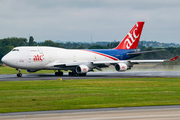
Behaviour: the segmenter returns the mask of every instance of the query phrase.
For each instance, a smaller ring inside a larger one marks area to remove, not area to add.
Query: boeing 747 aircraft
[[[69,76],[86,76],[86,73],[92,71],[96,69],[101,71],[103,69],[100,68],[110,67],[108,66],[113,65],[115,67],[116,71],[120,71],[119,72],[128,70],[132,68],[134,64],[143,63],[147,63],[152,62],[150,63],[169,61],[174,61],[179,57],[177,56],[168,60],[127,60],[129,59],[138,56],[138,55],[150,52],[156,52],[154,51],[140,51],[140,49],[137,49],[144,23],[145,22],[137,22],[134,26],[122,41],[116,48],[112,49],[81,49],[75,50],[77,49],[66,49],[53,47],[39,46],[30,46],[16,47],[3,57],[1,61],[7,65],[11,67],[15,68],[18,70],[17,77],[21,77],[22,75],[20,69],[24,69],[28,72],[35,72],[41,70],[56,70],[59,72],[55,72],[56,77],[57,76],[62,76],[63,74],[62,70],[69,70],[72,72],[69,72]]]

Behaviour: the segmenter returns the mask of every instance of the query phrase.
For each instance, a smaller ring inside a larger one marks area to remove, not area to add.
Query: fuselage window
[[[31,52],[36,52],[38,50],[31,50]]]
[[[19,51],[19,49],[12,49],[12,51]]]

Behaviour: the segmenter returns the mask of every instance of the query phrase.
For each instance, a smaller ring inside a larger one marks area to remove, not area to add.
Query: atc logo
[[[137,30],[138,29],[138,23],[135,25],[135,27],[133,31],[130,31],[128,34],[129,37],[124,42],[126,44],[126,49],[130,49],[130,48],[136,40],[140,35],[138,34],[138,35],[135,34],[138,32]],[[137,32],[136,31],[137,31]],[[135,33],[136,32],[136,33]]]
[[[42,57],[45,55],[40,55],[36,54],[38,55],[34,55],[33,61],[35,62],[39,62],[43,61]]]
[[[84,68],[83,67],[83,71],[86,71],[88,69]]]
[[[139,33],[137,36],[135,33],[136,29],[137,31],[138,25],[137,23],[136,26],[133,31],[128,33],[128,37],[129,36],[124,42],[124,43],[128,43],[126,45],[126,47],[128,50],[139,36]]]
[[[126,66],[122,66],[122,69],[126,69]]]

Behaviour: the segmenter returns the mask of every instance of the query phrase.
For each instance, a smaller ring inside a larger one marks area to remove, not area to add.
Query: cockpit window
[[[19,51],[19,49],[13,49],[10,51]]]

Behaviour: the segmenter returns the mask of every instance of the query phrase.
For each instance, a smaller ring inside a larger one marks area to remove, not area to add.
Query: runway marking
[[[138,116],[124,117],[112,117],[106,118],[108,117],[100,118],[95,118],[83,119],[80,120],[100,120],[104,119],[102,120],[108,119],[106,120],[111,119],[131,119],[144,118],[156,118],[169,117],[180,117],[180,115],[179,114],[176,114],[172,115],[156,115],[142,116]]]
[[[172,117],[176,117],[177,120],[177,117],[180,118],[180,114],[164,115],[154,115],[138,116],[122,117],[103,117],[95,115],[96,116],[91,115],[87,115],[75,116],[70,115],[66,116],[59,116],[56,114],[53,115],[42,115],[44,116],[40,115],[26,115],[16,116],[12,117],[14,116],[9,117],[5,116],[7,117],[2,117],[1,116],[2,120],[4,119],[5,120],[7,119],[18,120],[21,118],[26,119],[36,120],[41,119],[45,120],[48,119],[46,120],[51,119],[55,120],[58,119],[72,119],[77,120],[75,119],[82,120],[105,120],[120,119],[143,119],[154,118],[152,119],[157,118],[167,118],[165,119],[169,118],[172,119]]]
[[[103,120],[124,119],[146,119],[144,120],[149,119],[164,119],[180,119],[180,110],[179,106],[155,106],[153,107],[130,107],[122,109],[112,109],[101,109],[97,110],[97,109],[81,110],[58,111],[54,111],[56,113],[52,113],[53,111],[49,111],[30,112],[26,112],[20,113],[18,116],[18,113],[12,114],[6,114],[9,116],[0,116],[0,118],[1,120],[5,120],[9,119],[14,120],[24,119],[39,120],[41,119],[46,120],[52,119],[55,120],[64,119],[71,120],[69,119],[78,120]]]

